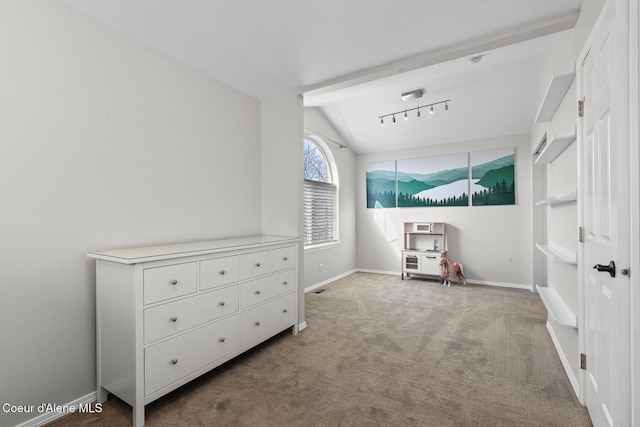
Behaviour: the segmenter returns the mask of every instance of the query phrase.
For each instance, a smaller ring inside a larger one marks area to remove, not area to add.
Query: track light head
[[[436,105],[444,104],[445,111],[449,110],[448,102],[450,102],[450,99],[446,99],[439,101],[428,104],[422,105],[418,102],[417,107],[411,108],[406,108],[406,101],[404,110],[402,110],[378,116],[380,120],[380,125],[384,125],[384,118],[391,116],[392,118],[392,122],[396,124],[396,119],[395,115],[398,114],[398,115],[403,114],[404,119],[408,121],[408,113],[412,111],[417,111],[417,117],[421,117],[421,109],[425,108],[429,108],[429,112],[432,116],[435,112],[434,107]]]

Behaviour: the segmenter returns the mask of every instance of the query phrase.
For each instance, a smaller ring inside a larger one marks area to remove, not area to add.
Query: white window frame
[[[305,252],[310,252],[325,249],[336,246],[340,243],[339,238],[339,195],[340,187],[336,163],[332,152],[327,144],[319,136],[308,134],[303,137],[315,144],[324,156],[328,166],[331,183],[322,183],[319,185],[332,185],[335,187],[334,222],[333,227],[334,231],[332,240],[306,243],[306,225],[302,225],[305,229],[304,244]],[[303,214],[303,219],[306,224],[306,213]],[[304,182],[308,181],[303,177]]]

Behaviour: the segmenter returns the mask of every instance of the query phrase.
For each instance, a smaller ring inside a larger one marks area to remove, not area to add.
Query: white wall
[[[261,109],[262,149],[262,172],[260,185],[262,189],[262,233],[269,235],[302,236],[303,194],[303,149],[302,145],[303,135],[303,115],[302,98],[293,92],[262,102]],[[299,301],[298,324],[303,324],[305,319],[304,304],[304,270],[303,261],[304,255],[302,243],[299,247],[298,294]]]
[[[530,287],[531,269],[531,188],[530,135],[522,134],[481,140],[467,141],[450,144],[430,146],[408,150],[362,155],[356,157],[357,185],[358,268],[380,271],[400,273],[401,264],[400,252],[403,244],[402,223],[414,221],[447,222],[447,246],[449,259],[463,263],[468,280],[480,283],[509,286]],[[502,206],[399,208],[388,209],[366,209],[366,165],[372,162],[484,150],[502,147],[515,147],[516,171],[516,205]]]
[[[149,51],[57,3],[45,0],[0,2],[0,219],[0,321],[1,327],[0,376],[0,404],[66,403],[95,391],[95,265],[85,255],[87,251],[146,244],[256,234],[270,225],[261,221],[261,182],[268,174],[261,170],[261,106],[260,102],[164,56]],[[30,414],[6,414],[0,410],[0,425],[13,425],[34,417]],[[293,214],[286,220],[296,224],[281,231],[294,233],[299,225]],[[298,203],[293,196],[287,203],[287,211]],[[289,120],[275,112],[271,119]],[[296,147],[300,145],[301,135],[296,137]]]
[[[339,245],[318,250],[306,251],[304,266],[304,283],[306,288],[312,288],[323,284],[327,281],[356,269],[356,214],[355,157],[353,152],[347,148],[342,149],[322,136],[327,137],[344,145],[348,145],[317,108],[304,108],[304,126],[319,138],[324,140],[333,155],[339,175]]]

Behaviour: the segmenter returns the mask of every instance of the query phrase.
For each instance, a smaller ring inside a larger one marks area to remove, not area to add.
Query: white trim
[[[640,112],[640,57],[639,53],[640,45],[640,0],[629,0],[629,43],[630,85],[629,89],[630,99],[629,111],[630,123],[630,153],[629,157],[630,173],[630,224],[631,248],[630,257],[631,263],[630,267],[631,305],[630,309],[631,315],[631,361],[637,361],[640,356],[640,274],[640,230],[638,226],[640,222],[640,175],[637,167],[640,157],[638,146],[640,135],[640,127],[638,119]],[[631,425],[640,425],[640,369],[636,363],[631,363]]]
[[[16,427],[38,427],[50,423],[71,413],[72,412],[46,412],[36,417],[17,425]],[[57,405],[64,407],[73,407],[77,409],[80,405],[85,405],[96,401],[96,392],[92,392],[82,397],[63,405]]]
[[[356,272],[360,272],[377,274],[392,275],[399,276],[401,272],[395,271],[388,271],[369,269],[363,269],[359,268],[354,271]]]
[[[527,290],[531,291],[532,289],[531,285],[513,283],[499,282],[479,280],[467,278],[467,284],[485,285],[489,286],[518,289]]]
[[[572,371],[571,366],[568,359],[566,355],[562,350],[562,348],[550,322],[546,321],[546,326],[560,360],[570,382],[575,394],[579,398],[580,383]]]
[[[309,286],[305,288],[304,293],[307,293],[314,290],[331,283],[335,281],[350,275],[356,272],[358,270],[350,270],[346,272],[323,281]]]
[[[467,278],[466,279],[467,284],[485,285],[490,286],[519,289],[530,290],[533,288],[530,285],[500,282],[479,280]],[[393,271],[384,271],[368,269],[356,269],[355,272],[361,272],[378,274],[393,275],[399,275],[399,272]],[[417,277],[421,277],[418,274]],[[435,276],[429,276],[432,277],[437,277]]]
[[[301,323],[300,323],[298,327],[298,332],[300,332],[305,329],[306,329],[308,325],[306,321],[305,321]]]

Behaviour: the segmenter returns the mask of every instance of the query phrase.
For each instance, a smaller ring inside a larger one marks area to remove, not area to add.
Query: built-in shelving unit
[[[535,206],[551,206],[565,203],[569,203],[577,201],[577,191],[572,191],[570,192],[564,193],[552,196],[548,198],[539,201],[535,203]]]
[[[536,285],[537,290],[548,312],[551,319],[552,320],[559,324],[572,327],[577,329],[577,316],[560,295],[556,289],[542,286]]]
[[[542,98],[535,119],[534,133],[542,136],[532,152],[532,165],[534,198],[533,217],[533,233],[536,250],[533,259],[534,283],[538,283],[532,291],[537,291],[548,313],[547,329],[575,392],[579,396],[579,385],[580,369],[576,361],[580,358],[579,313],[572,310],[580,306],[578,299],[580,261],[577,252],[579,246],[577,240],[578,218],[577,211],[580,194],[574,190],[578,188],[578,160],[576,147],[572,145],[578,139],[576,114],[577,88],[573,89],[576,73],[575,63],[564,61],[563,74],[552,74]]]
[[[575,70],[565,74],[553,74],[544,96],[536,117],[535,122],[538,123],[547,122],[551,120],[575,77]]]
[[[550,241],[548,245],[543,245],[536,243],[536,248],[549,258],[556,262],[562,262],[568,264],[577,264],[577,253],[569,249],[554,242]]]
[[[537,156],[535,160],[535,164],[547,164],[552,162],[571,144],[576,140],[576,131],[574,127],[573,132],[569,135],[560,137],[554,136],[551,140],[546,143]],[[546,140],[546,134],[544,138]]]

